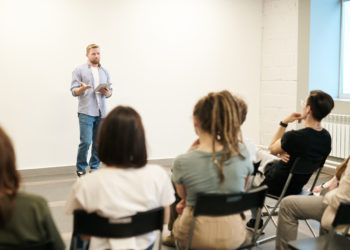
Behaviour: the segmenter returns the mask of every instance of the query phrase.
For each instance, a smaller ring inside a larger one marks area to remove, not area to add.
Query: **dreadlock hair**
[[[3,227],[6,223],[11,217],[14,208],[15,202],[15,198],[18,191],[20,179],[18,171],[16,169],[15,152],[12,143],[10,139],[3,129],[0,126],[0,227]]]
[[[238,155],[243,158],[245,158],[240,151],[239,142],[242,141],[240,130],[241,121],[240,108],[237,99],[229,91],[225,90],[223,91],[209,94],[198,101],[194,108],[193,115],[199,121],[201,129],[211,135],[212,139],[212,158],[215,165],[218,168],[219,172],[220,183],[223,184],[225,178],[223,172],[223,166],[224,162],[230,159],[234,155]],[[216,157],[215,142],[219,142],[223,146],[223,150],[220,162],[220,164]]]

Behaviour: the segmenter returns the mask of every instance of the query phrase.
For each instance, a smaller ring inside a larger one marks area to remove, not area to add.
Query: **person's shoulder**
[[[307,127],[299,130],[301,134],[317,137],[325,137],[331,139],[331,136],[327,130],[323,128],[323,129],[319,131],[309,127]]]
[[[291,139],[295,138],[295,139],[307,136],[310,134],[308,130],[308,128],[304,128],[295,130],[293,129],[288,131],[284,133],[282,138],[283,138],[284,142],[287,139]]]
[[[239,145],[240,153],[245,157],[249,156],[248,148],[246,144],[245,145],[246,141],[245,140],[245,143],[239,143]]]
[[[197,150],[193,150],[179,155],[175,158],[175,160],[178,159],[191,159],[196,158],[201,156],[199,155],[203,155],[210,154],[212,153],[208,153],[201,151]]]
[[[331,138],[331,136],[328,130],[324,128],[320,131],[321,133],[322,134],[327,137]]]
[[[108,78],[109,76],[109,71],[104,67],[100,64],[99,67],[100,72],[103,72]]]
[[[76,71],[80,71],[88,68],[88,64],[87,63],[83,63],[85,64],[82,64],[76,67],[75,70]]]
[[[41,196],[34,194],[23,192],[18,192],[16,198],[16,203],[21,206],[26,206],[42,208],[47,207],[47,201]]]
[[[306,128],[303,128],[299,129],[293,129],[286,132],[285,133],[285,134],[290,135],[302,135],[308,132],[308,129]]]
[[[105,167],[100,169],[99,169],[96,171],[94,171],[79,178],[78,178],[77,182],[83,183],[87,183],[89,184],[97,182],[99,182],[102,177],[103,180],[104,176],[108,176],[115,171],[110,171],[113,170],[113,169],[109,167]]]
[[[100,169],[91,173],[86,174],[78,178],[77,179],[74,184],[73,187],[73,189],[78,190],[83,190],[87,189],[88,190],[92,190],[102,182],[103,182],[104,176],[107,176],[111,174],[105,169],[107,168],[102,168],[104,169]]]
[[[176,157],[174,161],[174,165],[185,164],[190,161],[190,162],[194,160],[200,159],[202,155],[206,155],[210,153],[208,153],[196,150],[192,150],[192,151],[187,152],[179,155]]]
[[[104,67],[101,65],[99,65],[100,69],[101,69],[108,73],[108,70]]]
[[[239,145],[240,149],[240,152],[242,156],[237,155],[233,156],[234,162],[239,162],[239,164],[243,164],[250,167],[251,163],[252,163],[250,153],[248,149],[245,144],[240,143]]]
[[[162,175],[166,175],[168,174],[165,168],[166,167],[163,167],[157,164],[148,164],[142,168],[145,171],[151,172],[155,174]]]

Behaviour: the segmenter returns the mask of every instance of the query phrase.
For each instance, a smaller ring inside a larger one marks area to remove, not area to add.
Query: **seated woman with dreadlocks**
[[[241,143],[240,118],[240,109],[237,98],[233,97],[229,91],[223,91],[215,93],[210,93],[206,96],[198,101],[194,108],[193,115],[194,125],[195,131],[199,138],[194,144],[192,148],[193,150],[179,156],[175,159],[172,178],[175,184],[177,192],[182,199],[177,206],[177,211],[179,215],[174,224],[173,229],[174,237],[178,242],[180,248],[185,248],[190,228],[190,224],[193,217],[193,207],[196,202],[197,193],[236,193],[244,191],[248,176],[253,172],[253,167],[246,147]],[[198,217],[192,239],[191,249],[230,249],[238,247],[244,242],[246,233],[244,219],[238,214],[219,217],[212,217],[202,216]]]

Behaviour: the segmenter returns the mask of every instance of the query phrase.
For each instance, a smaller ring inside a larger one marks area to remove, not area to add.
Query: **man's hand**
[[[292,113],[283,120],[282,122],[287,124],[295,121],[296,121],[297,119],[299,124],[303,118],[304,120],[304,118],[301,113],[298,113],[294,112]]]
[[[80,90],[81,88],[84,93],[85,91],[86,90],[92,87],[91,85],[88,85],[83,82],[80,82],[81,85]]]
[[[80,95],[84,93],[87,89],[92,88],[92,86],[90,85],[85,84],[84,82],[80,82],[81,87],[79,88],[74,89],[74,93],[79,96]]]
[[[101,88],[99,91],[99,92],[107,97],[109,97],[111,94],[109,89],[105,88]]]
[[[280,153],[280,157],[283,162],[288,163],[290,159],[290,155],[286,152],[285,152],[281,154]]]

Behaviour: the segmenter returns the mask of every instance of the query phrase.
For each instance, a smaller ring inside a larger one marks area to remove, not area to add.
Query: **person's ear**
[[[307,105],[306,108],[306,115],[312,115],[312,111],[310,105]]]
[[[198,127],[198,121],[196,117],[194,115],[193,118],[193,123],[194,127]]]

